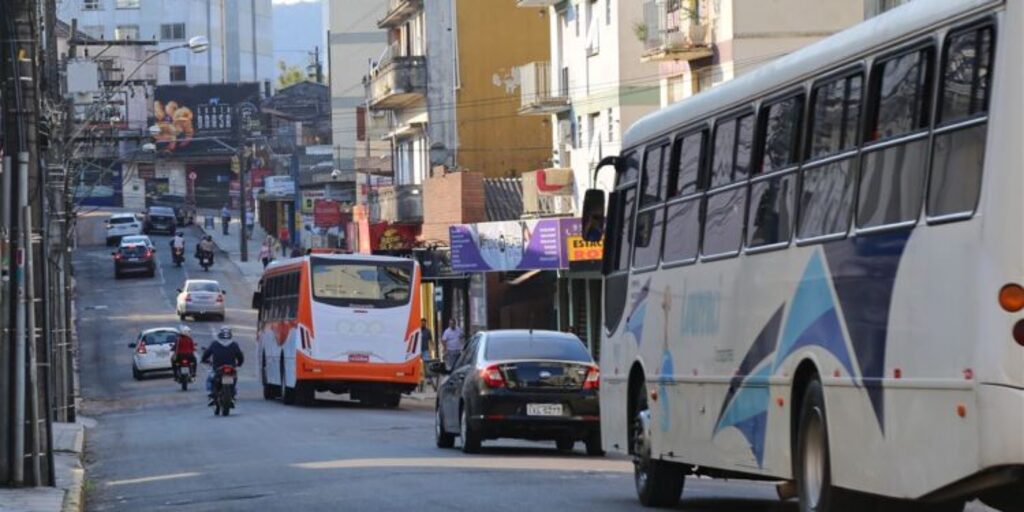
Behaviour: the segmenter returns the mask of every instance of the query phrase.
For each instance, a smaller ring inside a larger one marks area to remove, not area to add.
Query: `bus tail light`
[[[1012,331],[1014,340],[1020,345],[1024,347],[1024,320],[1019,320],[1014,326]]]
[[[505,380],[500,370],[498,365],[491,365],[481,371],[480,376],[486,386],[490,388],[500,388],[505,386]]]
[[[583,386],[583,390],[598,390],[600,386],[600,372],[598,366],[591,366],[588,370]]]
[[[1000,289],[999,296],[999,302],[1002,308],[1008,312],[1017,312],[1024,309],[1024,286],[1012,283],[1004,286]]]

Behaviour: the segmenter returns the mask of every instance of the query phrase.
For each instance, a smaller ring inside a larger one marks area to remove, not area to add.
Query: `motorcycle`
[[[235,367],[228,365],[224,365],[216,370],[213,382],[213,403],[215,416],[218,415],[228,416],[231,409],[235,407],[234,398],[237,379],[237,375]]]
[[[203,267],[204,271],[209,271],[209,267],[213,265],[213,257],[212,253],[208,252],[201,252],[199,256],[199,261],[201,266]]]
[[[187,391],[188,385],[195,380],[194,379],[191,367],[191,363],[188,359],[181,358],[175,366],[175,381],[179,383],[182,391]]]
[[[184,248],[178,248],[172,247],[172,259],[176,267],[181,267],[185,260],[184,252]]]

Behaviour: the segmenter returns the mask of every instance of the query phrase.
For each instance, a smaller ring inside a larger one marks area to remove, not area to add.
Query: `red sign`
[[[369,226],[371,247],[371,251],[384,250],[410,250],[415,246],[417,238],[420,232],[420,225],[414,225],[379,223],[375,224]]]
[[[314,225],[317,227],[331,227],[340,225],[342,221],[340,205],[337,201],[321,199],[314,200]]]
[[[264,186],[264,178],[272,173],[272,169],[266,168],[253,168],[248,173],[249,180],[250,178],[249,185],[252,187],[260,188]]]

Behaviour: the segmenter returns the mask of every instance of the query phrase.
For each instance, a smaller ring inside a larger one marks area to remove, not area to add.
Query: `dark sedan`
[[[506,438],[537,440],[554,440],[559,450],[570,451],[577,441],[583,441],[589,455],[602,455],[599,416],[599,370],[584,344],[574,335],[551,331],[501,330],[478,333],[470,340],[450,371],[441,363],[433,364],[431,370],[449,374],[440,387],[435,414],[435,433],[438,447],[453,447],[455,437],[461,437],[463,452],[477,453],[483,440]]]
[[[173,209],[169,207],[151,206],[146,213],[144,227],[144,232],[148,234],[161,233],[170,234],[174,234],[177,226],[177,219]]]
[[[152,197],[148,204],[152,206],[165,206],[173,209],[178,225],[182,226],[193,224],[196,211],[195,205],[185,197],[167,194]]]

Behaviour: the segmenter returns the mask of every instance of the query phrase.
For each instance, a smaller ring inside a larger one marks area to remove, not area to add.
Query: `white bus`
[[[622,153],[601,163],[615,167],[615,186],[606,203],[603,191],[588,190],[583,208],[585,237],[605,237],[604,337],[601,354],[601,417],[604,449],[634,455],[637,494],[646,505],[672,505],[679,500],[686,474],[778,480],[781,495],[800,498],[800,511],[875,510],[854,505],[854,496],[876,502],[957,511],[973,496],[1010,511],[1024,508],[1024,176],[1024,0],[917,0],[638,121],[625,135]]]
[[[252,305],[259,310],[257,339],[261,381],[265,400],[281,397],[286,404],[311,404],[316,392],[348,393],[353,399],[393,407],[399,406],[402,394],[413,390],[420,382],[422,374],[421,352],[413,335],[420,325],[420,267],[414,260],[393,257],[315,252],[311,255],[273,263],[265,270]]]

